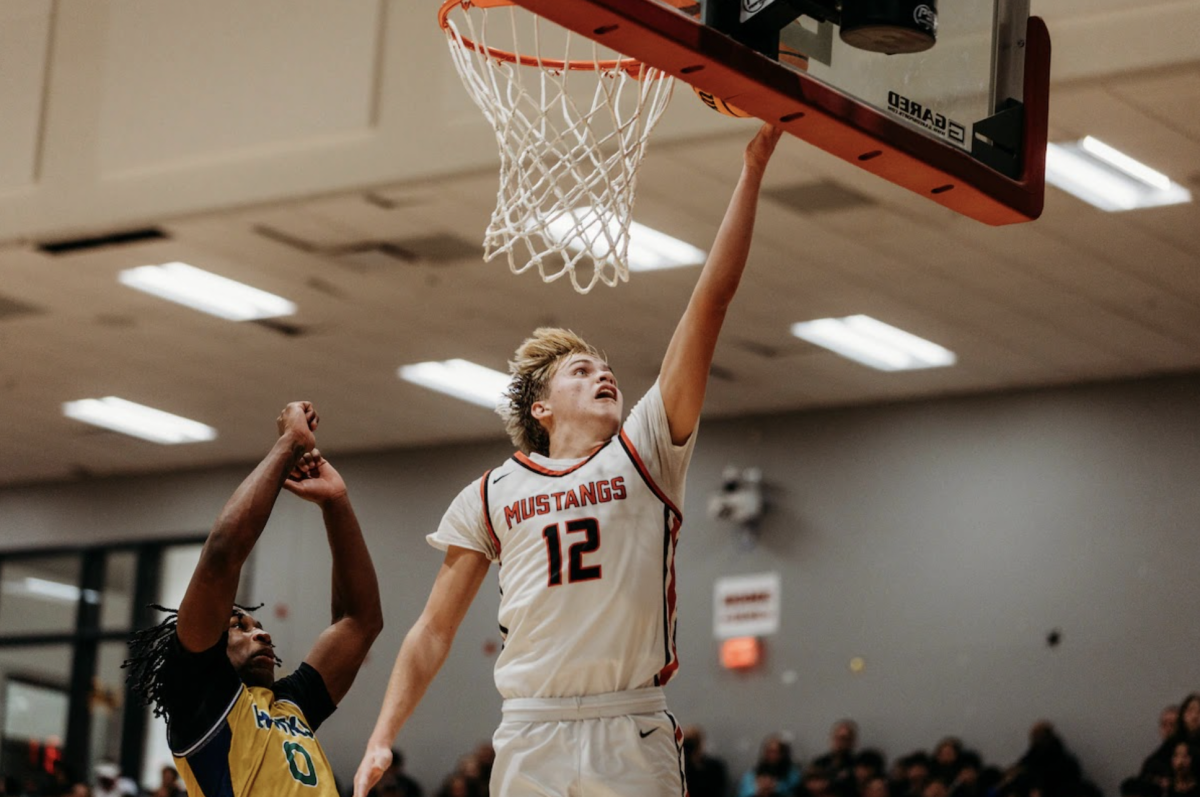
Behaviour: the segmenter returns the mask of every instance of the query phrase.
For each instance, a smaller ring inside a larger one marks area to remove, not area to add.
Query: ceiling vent
[[[170,237],[159,228],[141,228],[102,235],[49,242],[41,242],[37,244],[37,249],[49,255],[62,255],[85,251],[90,251],[162,240],[166,240]]]
[[[360,270],[373,270],[394,267],[397,263],[408,264],[441,265],[465,259],[482,257],[482,246],[454,235],[443,233],[392,240],[370,240],[333,246],[321,245],[265,225],[256,225],[253,232],[263,237],[305,253],[332,258]]]

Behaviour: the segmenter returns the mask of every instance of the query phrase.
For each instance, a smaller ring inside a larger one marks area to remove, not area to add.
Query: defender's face
[[[228,658],[244,683],[250,686],[272,687],[275,679],[276,658],[270,636],[263,628],[262,624],[248,613],[230,617],[227,650]]]
[[[600,423],[611,430],[610,436],[618,432],[622,415],[623,397],[618,387],[616,378],[608,364],[600,358],[585,354],[577,354],[569,357],[561,364],[551,379],[546,397],[543,401],[535,403],[535,413],[539,404],[549,411],[556,429],[565,425]]]

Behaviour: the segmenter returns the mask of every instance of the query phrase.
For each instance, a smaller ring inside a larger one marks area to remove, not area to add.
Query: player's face
[[[585,354],[577,354],[567,358],[557,370],[551,379],[546,398],[542,403],[550,408],[553,419],[553,428],[558,429],[564,425],[585,424],[598,424],[604,427],[605,434],[610,438],[619,429],[623,403],[623,397],[618,387],[616,378],[608,364],[600,358]]]
[[[263,629],[262,624],[249,614],[233,615],[230,620],[227,649],[227,653],[231,663],[243,682],[251,686],[274,686],[276,659],[270,635]]]

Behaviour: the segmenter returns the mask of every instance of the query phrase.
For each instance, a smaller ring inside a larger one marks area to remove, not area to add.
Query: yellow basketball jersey
[[[338,797],[331,767],[300,707],[286,699],[277,699],[272,689],[243,686],[231,704],[223,721],[217,723],[206,737],[187,750],[176,752],[175,760],[190,797],[286,797],[293,794],[311,797]]]

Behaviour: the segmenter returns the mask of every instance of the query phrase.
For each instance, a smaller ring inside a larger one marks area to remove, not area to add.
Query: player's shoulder
[[[520,468],[514,457],[510,457],[495,466],[484,470],[461,489],[455,500],[459,502],[466,501],[477,503],[481,495],[491,483],[513,473]]]

